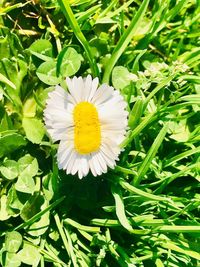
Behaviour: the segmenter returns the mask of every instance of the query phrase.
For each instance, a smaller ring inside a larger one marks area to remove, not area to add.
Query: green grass
[[[11,0],[0,2],[0,266],[7,267],[29,266],[54,267],[80,266],[85,267],[131,267],[135,266],[154,267],[193,267],[200,266],[200,221],[199,214],[200,196],[199,192],[200,170],[200,37],[199,29],[200,15],[200,4],[198,0],[134,1],[58,0],[17,1]],[[65,87],[63,80],[67,76],[85,76],[89,74],[98,76],[101,82],[109,83],[121,92],[128,104],[129,118],[129,127],[126,138],[121,145],[123,150],[115,169],[99,177],[94,177],[90,174],[81,180],[58,170],[56,159],[57,144],[52,144],[45,130],[43,120],[43,111],[48,92],[58,83]]]

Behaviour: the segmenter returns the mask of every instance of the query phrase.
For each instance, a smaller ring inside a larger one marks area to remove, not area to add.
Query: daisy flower
[[[44,118],[47,130],[49,134],[54,142],[59,141],[57,160],[59,169],[65,170],[67,174],[74,174],[78,173],[79,178],[86,176],[91,171],[94,176],[100,175],[107,172],[108,167],[114,168],[120,152],[120,144],[125,137],[127,125],[127,117],[128,113],[125,109],[126,103],[120,93],[110,86],[103,84],[98,87],[98,78],[93,79],[89,74],[86,78],[78,77],[71,78],[66,78],[68,93],[61,86],[57,85],[54,91],[49,93],[44,112]]]

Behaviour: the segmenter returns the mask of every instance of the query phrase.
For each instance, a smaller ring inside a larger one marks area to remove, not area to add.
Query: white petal
[[[74,165],[72,169],[71,174],[74,175],[78,170],[78,175],[80,179],[88,174],[89,170],[89,166],[88,157],[87,155],[79,155],[77,152],[75,163],[74,161]]]
[[[117,150],[119,151],[112,151],[114,150],[114,149],[111,144],[113,143],[109,142],[109,144],[107,144],[108,142],[109,141],[103,143],[102,141],[102,144],[100,148],[102,152],[104,152],[105,155],[111,159],[116,160],[118,160],[118,157],[120,149],[118,147]],[[115,150],[116,150],[116,143],[115,145]]]
[[[92,153],[91,156],[91,161],[93,168],[94,170],[95,168],[95,172],[97,175],[101,175],[103,171],[99,161],[99,158],[97,157],[97,153]]]
[[[73,151],[73,145],[68,145],[67,142],[60,142],[58,150],[57,157],[58,165],[59,169],[64,169],[64,167],[67,161],[70,157]]]
[[[73,108],[73,104],[67,100],[69,95],[65,92],[63,88],[59,86],[56,86],[56,89],[48,94],[49,97],[47,101],[47,105],[44,111],[44,119],[47,130],[54,142],[55,141],[62,140],[62,135],[63,137],[66,133],[67,135],[68,128],[72,127],[74,123],[73,122],[73,116],[71,111]]]
[[[93,175],[93,176],[97,176],[95,165],[94,163],[95,163],[93,160],[92,155],[89,159],[89,166],[91,171]]]
[[[80,164],[80,159],[81,158],[77,157],[72,168],[71,173],[73,175],[74,175],[78,172]]]
[[[86,176],[88,174],[89,170],[89,156],[85,155],[83,155],[81,159],[80,163],[82,170],[83,175]]]
[[[76,91],[78,88],[79,94],[79,102],[84,101],[85,101],[84,88],[84,82],[82,77],[78,77],[80,78],[77,78],[76,85],[76,89],[77,87]]]
[[[99,163],[102,169],[102,172],[105,173],[107,172],[107,167],[106,162],[102,155],[101,151],[97,151],[99,152],[95,155],[98,157]]]
[[[85,176],[84,175],[81,169],[78,170],[78,175],[79,179],[81,179]]]
[[[74,164],[77,157],[77,154],[73,149],[72,152],[70,156],[66,162],[65,161],[64,169],[65,169],[67,174],[70,174],[72,170]]]
[[[96,91],[91,101],[96,105],[102,104],[104,102],[109,100],[112,96],[113,91],[114,91],[113,87],[108,86],[107,84],[104,84],[100,86]]]
[[[84,89],[84,93],[85,101],[88,101],[88,97],[89,98],[92,87],[92,79],[91,75],[88,75],[85,80]]]
[[[48,134],[50,135],[54,143],[55,142],[61,140],[62,140],[62,139],[64,136],[66,131],[65,129],[56,131],[55,129],[50,128],[48,129],[47,130]]]
[[[81,90],[82,86],[80,89],[77,85],[78,81],[79,82],[77,77],[76,76],[72,79],[71,80],[68,76],[66,79],[66,81],[68,88],[68,89],[71,95],[75,102],[75,103],[79,103],[81,100]],[[83,84],[83,79],[82,82]]]
[[[89,97],[88,98],[89,103],[90,102],[94,95],[97,89],[99,81],[98,77],[97,76],[94,80],[93,78],[92,85],[92,86]]]
[[[104,159],[106,163],[109,167],[113,169],[116,164],[115,162],[115,158],[114,160],[112,156],[112,158],[108,156],[107,150],[106,149],[101,147],[100,152],[101,150],[101,155]]]

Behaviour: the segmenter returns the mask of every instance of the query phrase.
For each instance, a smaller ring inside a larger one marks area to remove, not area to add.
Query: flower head
[[[47,130],[53,141],[60,141],[57,155],[58,167],[65,170],[67,174],[74,174],[78,173],[79,178],[86,176],[90,169],[94,176],[107,172],[107,167],[114,168],[120,152],[119,144],[123,141],[126,132],[127,124],[127,117],[128,113],[125,109],[126,103],[120,93],[110,86],[103,84],[98,88],[98,78],[93,79],[89,74],[86,78],[78,77],[74,77],[73,79],[67,78],[66,81],[68,88],[68,93],[61,86],[56,86],[55,90],[49,93],[46,107],[44,111],[44,118]]]

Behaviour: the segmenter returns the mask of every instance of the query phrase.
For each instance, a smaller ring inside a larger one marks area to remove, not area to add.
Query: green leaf
[[[0,15],[4,15],[4,14],[9,12],[15,9],[20,8],[21,8],[27,4],[25,3],[19,3],[15,4],[12,5],[8,6],[7,6],[3,8],[1,6]]]
[[[12,160],[6,160],[5,162],[4,160],[3,166],[0,166],[0,171],[2,175],[6,178],[10,180],[15,179],[18,175],[18,163],[16,161]]]
[[[144,128],[149,124],[156,119],[155,113],[150,113],[144,118],[143,119],[139,125],[132,131],[130,133],[122,143],[122,144],[119,146],[124,147],[130,143],[131,143],[134,138],[139,135]]]
[[[134,232],[134,230],[128,220],[125,213],[125,209],[124,205],[123,200],[120,189],[117,186],[113,185],[112,185],[111,189],[113,196],[115,200],[116,210],[116,214],[122,226],[128,231],[132,233]]]
[[[23,107],[23,115],[24,117],[28,117],[32,118],[35,117],[36,113],[36,102],[34,98],[32,97],[30,98],[28,98],[24,104]]]
[[[145,99],[144,108],[145,109],[150,101],[154,96],[157,93],[163,88],[165,87],[172,81],[173,77],[172,75],[168,77],[158,84],[151,92],[152,93],[149,93],[148,97]]]
[[[48,62],[46,61],[51,61],[52,59],[53,58],[48,56],[32,51],[31,50],[31,54],[42,60]]]
[[[163,140],[164,139],[168,129],[168,124],[167,124],[163,126],[163,127],[154,141],[146,156],[141,165],[138,171],[138,174],[134,181],[134,185],[136,185],[136,186],[140,184],[140,182],[146,173],[151,163],[159,148]]]
[[[41,216],[39,220],[30,225],[30,226],[27,230],[30,235],[33,236],[40,236],[44,234],[47,230],[49,226],[50,221],[49,214],[50,216],[50,212],[48,210],[46,213]],[[43,210],[48,207],[48,202],[46,201],[45,200],[44,204],[38,203],[38,208],[39,206],[41,210]],[[21,212],[21,218],[23,215],[22,214]]]
[[[184,120],[179,121],[181,122],[171,121],[167,124],[169,125],[170,137],[171,138],[179,142],[187,142],[190,136],[190,134],[189,127],[188,127],[186,119]]]
[[[129,72],[128,69],[122,66],[118,66],[114,68],[112,74],[112,83],[114,87],[115,88],[119,90],[123,89],[124,88],[129,85],[130,85],[131,81],[135,81],[137,80],[137,76],[136,75]]]
[[[5,238],[5,247],[6,251],[15,253],[16,252],[18,251],[22,243],[22,238],[21,234],[16,231],[11,231],[13,232],[7,232]]]
[[[21,262],[17,254],[9,252],[4,251],[2,257],[2,259],[3,267],[19,267],[21,264]]]
[[[61,203],[65,198],[66,197],[62,197],[58,199],[51,204],[46,208],[43,210],[42,210],[36,214],[28,220],[21,224],[16,227],[15,226],[15,230],[23,229],[29,225],[33,224],[36,221],[44,214],[49,211],[53,209]]]
[[[43,124],[42,121],[36,118],[31,118],[25,117],[27,118],[23,118],[22,123],[22,125],[24,129],[27,139],[33,143],[40,144],[42,140],[45,133],[45,129]]]
[[[1,113],[0,117],[2,118],[0,124],[0,134],[1,132],[3,136],[5,132],[5,131],[14,130],[14,126],[12,120],[11,121],[11,116],[8,115],[6,111],[5,113],[3,109],[0,113]]]
[[[136,127],[141,118],[143,111],[143,100],[139,98],[135,103],[129,115],[129,119],[128,123],[130,128],[133,129]]]
[[[15,185],[15,189],[20,192],[31,194],[34,192],[35,188],[35,183],[32,177],[33,176],[25,175],[20,175],[18,178],[18,179]]]
[[[28,265],[35,266],[37,266],[39,263],[41,256],[38,249],[34,246],[30,244],[24,243],[23,249],[18,252],[17,254],[19,258],[21,261],[22,262]]]
[[[78,22],[79,26],[80,24],[88,19],[90,19],[90,17],[96,13],[98,12],[96,11],[100,11],[100,8],[101,4],[95,4],[97,5],[93,6],[90,8],[86,10],[85,10],[79,14],[79,15],[76,19],[76,21]]]
[[[158,257],[155,262],[156,266],[157,267],[164,267],[164,265],[160,259]]]
[[[53,49],[52,45],[49,40],[41,39],[38,40],[32,43],[28,50],[32,53],[36,52],[39,58],[43,59],[43,58],[39,57],[43,55],[48,57],[52,57],[53,53]]]
[[[155,195],[142,190],[137,188],[137,187],[132,186],[132,185],[120,178],[118,179],[116,180],[118,180],[120,185],[126,190],[133,194],[135,194],[141,196],[142,198],[151,200],[156,201],[164,201],[171,202],[170,198],[168,198],[164,196]]]
[[[80,230],[87,232],[99,233],[100,232],[100,228],[98,227],[88,226],[82,225],[73,220],[69,218],[66,218],[63,222],[68,225],[68,224]]]
[[[53,198],[54,193],[52,183],[52,178],[53,176],[50,172],[49,174],[43,177],[42,180],[43,190],[45,198],[46,199],[49,201]]]
[[[143,18],[149,3],[149,0],[144,0],[140,6],[139,10],[137,12],[133,18],[129,26],[125,32],[124,30],[124,32],[114,49],[111,57],[106,67],[103,78],[103,82],[105,83],[109,83],[109,80],[110,74],[114,66],[119,58],[122,54],[137,31],[138,26],[141,22]]]
[[[6,195],[2,195],[0,199],[0,221],[4,221],[6,220],[11,216],[8,214],[7,207],[7,197]]]
[[[27,154],[26,155],[18,160],[18,163],[19,167],[18,165],[20,175],[23,176],[28,175],[32,177],[36,175],[38,172],[38,164],[37,159],[32,157],[31,155]]]
[[[16,192],[15,185],[14,183],[13,185],[10,189],[8,193],[8,197],[7,206],[8,207],[15,210],[17,214],[18,212],[19,214],[19,210],[21,210],[24,204],[27,200],[27,198],[26,200],[27,195],[24,195],[24,194],[17,191]]]
[[[179,246],[175,243],[167,240],[163,240],[163,243],[162,241],[161,246],[170,250],[175,251],[179,253],[181,253],[198,260],[199,262],[200,260],[200,254],[196,251],[194,251],[187,247],[182,246],[182,247]]]
[[[61,9],[65,16],[74,33],[76,37],[83,47],[84,49],[89,62],[92,73],[94,77],[98,77],[99,75],[99,71],[95,58],[93,58],[93,57],[90,46],[86,38],[83,34],[79,25],[75,17],[68,1],[59,0],[58,2],[61,8]]]
[[[3,75],[0,73],[0,81],[10,86],[11,88],[16,89],[16,88],[15,84],[14,84]]]
[[[60,83],[61,81],[61,77],[57,77],[56,72],[56,62],[52,60],[51,61],[47,61],[41,64],[37,70],[36,73],[39,79],[46,84],[51,85],[56,85]]]
[[[49,212],[45,213],[40,219],[40,220],[32,224],[27,230],[27,231],[29,235],[37,237],[42,235],[46,232],[49,227],[50,220],[49,217]]]
[[[61,76],[66,77],[74,75],[79,69],[81,65],[82,56],[81,55],[77,53],[75,49],[70,47],[66,47],[68,48],[63,49],[59,55],[58,57],[57,64],[57,73],[63,75]]]
[[[23,136],[17,133],[10,132],[9,134],[9,131],[6,135],[2,136],[0,136],[0,157],[2,157],[12,152],[21,147],[26,145],[27,142],[26,141]]]
[[[43,196],[39,195],[38,191],[37,193],[36,191],[28,200],[25,204],[21,211],[20,215],[23,220],[26,221],[33,217],[35,215],[39,212],[40,212],[41,208],[45,201]]]
[[[178,101],[184,101],[191,102],[193,105],[193,103],[200,104],[200,94],[193,94],[189,95],[186,95],[179,98]]]
[[[21,108],[22,103],[21,102],[20,95],[19,97],[21,86],[22,86],[22,82],[27,73],[27,63],[24,61],[20,59],[17,59],[13,57],[12,59],[5,58],[1,60],[0,65],[0,72],[5,76],[15,85],[16,89],[12,89],[14,88],[9,86],[11,85],[6,84],[6,92],[9,97],[12,101],[15,106],[19,108]]]
[[[166,167],[172,165],[178,161],[179,161],[184,158],[191,156],[191,155],[200,153],[200,145],[199,147],[191,149],[192,150],[189,150],[177,155],[172,158],[167,159],[164,165],[164,167]]]

